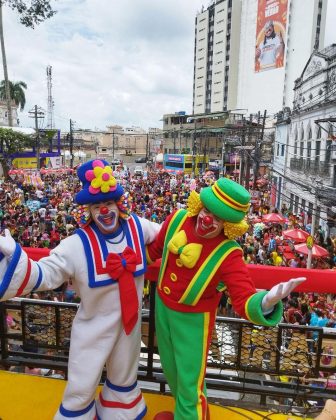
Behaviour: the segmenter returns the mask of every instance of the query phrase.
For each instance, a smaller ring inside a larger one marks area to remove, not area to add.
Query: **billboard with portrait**
[[[270,70],[283,67],[285,54],[286,40],[287,14],[288,0],[258,0],[258,6],[256,32],[255,59],[255,72]]]

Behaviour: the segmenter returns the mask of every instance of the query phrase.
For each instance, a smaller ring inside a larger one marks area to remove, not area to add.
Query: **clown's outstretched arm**
[[[264,314],[271,312],[278,302],[285,298],[300,284],[307,279],[304,277],[301,277],[292,279],[286,282],[282,282],[272,287],[263,298],[261,306],[262,306],[262,310]]]
[[[51,255],[42,259],[38,262],[31,260],[19,244],[15,242],[8,230],[5,230],[4,236],[0,235],[0,300],[6,300],[18,296],[23,296],[33,291],[52,290],[62,285],[69,277],[74,275],[74,271],[73,257],[75,250],[75,246],[74,239],[71,237],[61,242],[61,244],[52,251]]]

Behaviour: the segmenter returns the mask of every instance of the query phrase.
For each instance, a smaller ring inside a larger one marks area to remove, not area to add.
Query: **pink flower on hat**
[[[105,193],[116,190],[117,186],[116,180],[112,174],[112,169],[109,165],[104,166],[103,162],[99,160],[95,160],[92,164],[93,170],[89,170],[85,172],[85,177],[91,184],[89,187],[89,192],[92,194],[97,194],[100,192]]]

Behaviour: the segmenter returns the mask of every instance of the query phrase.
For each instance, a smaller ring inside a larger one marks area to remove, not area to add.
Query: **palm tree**
[[[9,87],[9,93],[11,101],[14,101],[16,106],[20,106],[20,111],[23,111],[26,101],[24,89],[28,89],[26,83],[21,81],[15,82],[8,81]],[[3,79],[0,83],[0,100],[6,100],[6,83]]]

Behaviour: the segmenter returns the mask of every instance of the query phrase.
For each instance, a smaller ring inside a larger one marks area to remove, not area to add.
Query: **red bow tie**
[[[111,277],[119,281],[119,290],[121,306],[122,318],[125,332],[128,336],[133,329],[137,322],[138,318],[139,302],[133,274],[136,270],[137,258],[136,254],[132,248],[126,247],[124,251],[120,254],[113,253],[109,253],[106,260],[106,270]]]

